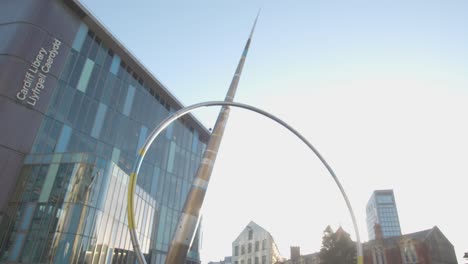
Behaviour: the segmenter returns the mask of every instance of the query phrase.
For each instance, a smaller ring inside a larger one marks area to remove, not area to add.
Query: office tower
[[[135,263],[128,230],[126,213],[128,178],[139,149],[152,129],[172,112],[182,108],[182,104],[129,52],[109,32],[79,1],[65,0],[17,0],[0,2],[0,119],[2,131],[0,135],[0,166],[2,183],[0,187],[0,261],[30,263]],[[168,128],[149,151],[142,165],[136,188],[135,207],[137,227],[142,249],[148,262],[164,263],[182,208],[210,134],[206,128],[192,116],[188,115]],[[199,263],[198,234],[187,256],[188,263]]]
[[[399,219],[394,195],[393,190],[376,190],[372,195],[367,205],[366,211],[367,215],[367,225],[369,237],[369,241],[375,239],[381,234],[384,238],[396,236],[401,236],[401,231]]]

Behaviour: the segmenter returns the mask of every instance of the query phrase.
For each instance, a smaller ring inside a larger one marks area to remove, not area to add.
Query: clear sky
[[[468,100],[468,0],[452,0],[312,1],[308,0],[272,1],[248,0],[226,1],[203,0],[199,1],[121,0],[81,0],[103,23],[162,83],[186,105],[209,100],[223,100],[258,9],[262,9],[235,101],[251,104],[271,112],[295,127],[314,144],[335,170],[346,190],[356,213],[362,239],[366,242],[365,205],[375,189],[394,189],[403,233],[410,233],[438,226],[454,246],[460,263],[464,252],[468,251]],[[237,109],[232,111],[205,202],[202,257],[204,263],[221,259],[231,254],[231,243],[251,219],[271,232],[284,256],[289,258],[289,246],[300,246],[303,254],[320,250],[322,232],[329,223],[335,230],[340,224],[354,237],[351,221],[339,192],[330,177],[311,152],[291,134],[271,121],[244,110]],[[218,108],[200,110],[196,114],[209,128],[213,124]]]

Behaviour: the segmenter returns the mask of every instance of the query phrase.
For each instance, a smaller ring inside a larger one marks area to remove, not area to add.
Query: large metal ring
[[[294,134],[312,150],[329,172],[339,189],[345,201],[352,220],[356,237],[357,263],[359,264],[363,264],[363,252],[358,227],[353,209],[349,200],[341,184],[333,170],[314,146],[302,135],[288,124],[277,117],[265,111],[250,105],[235,102],[221,101],[209,101],[191,105],[181,109],[173,113],[160,123],[151,133],[140,150],[138,157],[134,164],[132,173],[131,173],[128,187],[127,206],[128,226],[133,246],[140,264],[147,264],[140,247],[140,244],[136,232],[136,228],[134,216],[134,195],[138,174],[143,160],[148,150],[156,138],[162,131],[176,120],[198,108],[214,106],[230,106],[242,108],[258,113],[271,119],[282,125]]]

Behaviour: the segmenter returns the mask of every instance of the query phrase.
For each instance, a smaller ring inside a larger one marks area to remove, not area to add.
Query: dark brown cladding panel
[[[2,146],[25,154],[29,153],[36,134],[42,120],[42,116],[39,112],[32,110],[3,97],[0,97],[0,120],[2,129],[0,135],[0,146]]]
[[[0,179],[2,183],[0,187],[0,216],[3,212],[11,191],[16,183],[20,169],[23,163],[24,156],[30,152],[52,94],[57,85],[57,79],[62,69],[74,38],[80,24],[78,17],[60,0],[5,0],[0,3],[0,129]],[[28,88],[28,95],[33,95],[31,89],[37,88],[35,95],[39,96],[32,105],[18,98],[18,92]],[[29,87],[24,87],[28,77],[28,72],[34,77]],[[61,46],[53,52],[54,44],[56,48],[59,41]],[[50,65],[43,69],[38,68],[46,65]],[[33,66],[34,62],[38,65],[37,69]],[[38,86],[39,78],[43,81]]]
[[[2,36],[0,40],[0,54],[14,56],[27,61],[31,63],[37,53],[38,47],[45,41],[47,37],[47,33],[35,26],[30,24],[22,23],[15,23],[0,24],[0,35]]]
[[[45,31],[38,28],[30,24],[14,23],[8,24],[0,25],[0,34],[2,38],[0,41],[0,55],[6,55],[15,57],[23,61],[29,65],[39,58],[37,57],[43,48],[46,53],[45,56],[42,60],[42,65],[46,64],[49,57],[53,60],[52,62],[52,66],[47,74],[48,75],[58,78],[62,68],[70,49],[69,45],[64,42],[63,40],[50,35]],[[50,56],[54,46],[59,48],[58,49],[52,58]]]
[[[30,24],[44,30],[53,36],[65,41],[70,46],[78,29],[80,22],[79,18],[76,15],[63,1],[57,0],[1,0],[0,17],[0,24],[17,23],[25,23]],[[69,19],[73,17],[77,19]]]
[[[32,100],[27,98],[23,100],[17,99],[23,96],[22,92],[24,89],[25,75],[29,70],[30,65],[13,57],[0,55],[0,96],[6,97],[17,103],[44,114],[47,110],[48,105],[52,94],[57,85],[57,80],[54,76],[50,75],[44,78],[43,88],[37,94],[38,98],[35,98],[33,102]],[[27,89],[29,90],[28,97],[32,94],[31,90],[36,88],[34,86],[39,83],[37,75],[35,80],[33,81],[31,87]],[[34,105],[29,104],[34,103]]]
[[[1,181],[0,190],[0,209],[2,210],[6,206],[10,196],[12,193],[16,184],[17,177],[6,177],[6,175],[19,175],[21,167],[23,163],[24,155],[10,149],[0,146],[0,177]]]

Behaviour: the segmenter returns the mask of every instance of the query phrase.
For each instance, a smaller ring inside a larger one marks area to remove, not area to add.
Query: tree
[[[356,263],[356,247],[355,243],[351,240],[350,235],[346,232],[340,227],[335,233],[330,226],[326,226],[322,240],[322,247],[320,251],[320,264],[352,264]]]

